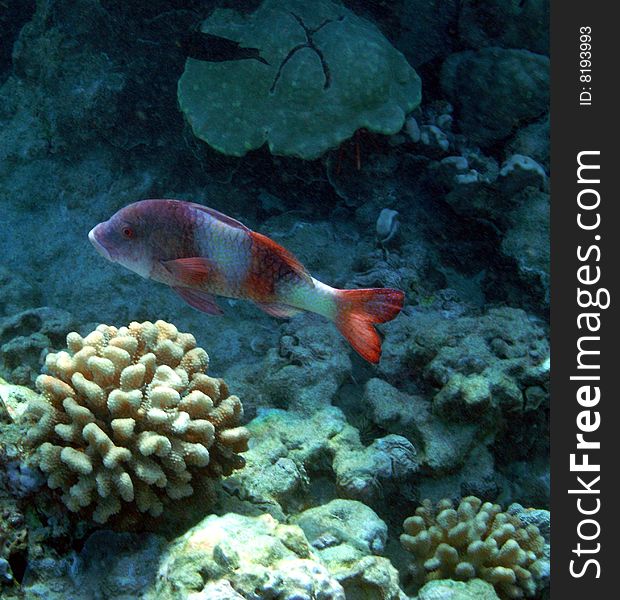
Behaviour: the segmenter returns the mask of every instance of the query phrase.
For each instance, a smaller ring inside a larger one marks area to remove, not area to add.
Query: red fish
[[[394,319],[403,307],[404,293],[400,290],[385,288],[342,290],[331,287],[312,277],[298,260],[287,250],[269,238],[248,228],[234,219],[202,205],[176,200],[144,200],[129,205],[92,229],[89,234],[90,241],[101,255],[143,276],[167,284],[192,307],[210,314],[222,314],[214,296],[251,300],[267,313],[276,317],[289,317],[301,311],[313,312],[332,320],[354,349],[369,362],[378,363],[381,353],[381,341],[374,325]]]

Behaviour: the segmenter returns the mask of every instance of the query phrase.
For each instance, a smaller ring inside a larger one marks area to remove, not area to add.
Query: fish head
[[[153,243],[153,230],[154,220],[145,206],[138,202],[125,207],[117,212],[109,219],[96,225],[88,234],[89,239],[98,253],[111,262],[117,263],[132,271],[146,278],[150,277],[154,267],[158,262],[158,248]]]

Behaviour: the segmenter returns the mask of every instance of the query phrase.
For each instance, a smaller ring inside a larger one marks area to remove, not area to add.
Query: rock
[[[320,409],[310,418],[277,409],[262,410],[247,426],[251,436],[250,448],[244,455],[246,462],[245,468],[227,478],[223,485],[230,495],[240,499],[252,514],[267,512],[284,521],[286,514],[298,512],[314,496],[309,472],[318,479],[328,476],[334,478],[332,467],[333,456],[341,447],[345,452],[355,440],[354,430],[348,425],[341,411],[334,407]]]
[[[457,126],[474,143],[484,147],[505,139],[523,122],[540,117],[547,111],[549,102],[549,57],[523,50],[505,49],[492,47],[474,51],[466,51],[450,55],[443,64],[441,75],[442,89],[457,110]]]
[[[387,536],[387,527],[374,511],[360,502],[337,499],[325,505],[306,510],[292,520],[303,529],[323,562],[344,588],[347,600],[398,600],[406,598],[399,586],[398,573],[387,559],[373,555],[383,552]]]
[[[225,579],[212,582],[208,582],[200,592],[191,593],[187,596],[187,600],[245,600],[244,596],[237,593],[232,587],[229,581]]]
[[[416,600],[500,600],[492,585],[479,579],[474,579],[467,582],[463,582],[450,580],[443,580],[431,581],[425,584],[419,591]]]
[[[0,318],[6,316],[12,315],[23,310],[28,306],[32,306],[36,302],[37,294],[33,286],[17,273],[3,266],[0,266]]]
[[[433,405],[439,414],[450,420],[460,420],[471,422],[479,419],[489,406],[491,402],[491,393],[489,381],[480,375],[474,374],[466,376],[457,372],[434,398]]]
[[[212,514],[169,545],[160,561],[158,581],[146,597],[150,599],[167,600],[198,593],[198,598],[205,597],[205,588],[212,581],[228,580],[239,595],[248,600],[260,600],[267,598],[307,599],[344,600],[345,596],[342,587],[330,574],[312,550],[300,528],[294,525],[282,525],[268,515],[257,517],[248,517],[235,514],[227,514],[221,517]]]
[[[498,186],[502,194],[508,197],[514,196],[517,193],[522,191],[526,188],[531,187],[538,189],[545,189],[547,182],[547,177],[543,167],[530,157],[518,154],[514,154],[507,159],[500,170],[498,180]]]
[[[248,415],[253,416],[258,408],[264,406],[281,408],[307,414],[314,414],[319,407],[329,406],[340,385],[349,375],[351,368],[350,350],[348,344],[333,325],[313,315],[299,315],[280,326],[279,337],[275,347],[270,347],[261,359],[251,364],[243,361],[226,372],[227,378],[236,380],[236,389],[240,396],[250,399]]]
[[[549,301],[550,254],[549,232],[550,228],[550,203],[548,194],[532,188],[528,188],[513,197],[515,208],[510,214],[511,226],[508,230],[502,242],[501,247],[502,252],[516,261],[521,276],[525,284],[540,290],[540,294],[547,305]]]
[[[550,129],[549,116],[548,114],[540,120],[525,126],[518,130],[506,146],[507,155],[514,154],[520,154],[530,157],[539,163],[549,172],[550,160]]]
[[[49,350],[63,346],[66,334],[73,329],[75,325],[74,319],[70,313],[61,309],[44,307],[29,309],[0,319],[0,375],[19,385],[33,385],[36,378],[42,367],[45,356]]]
[[[475,48],[490,46],[499,46],[505,48],[523,48],[541,54],[549,54],[549,3],[545,0],[529,0],[525,2],[517,0],[487,0],[480,2],[473,0],[465,0],[461,5],[458,22],[460,38],[469,46]]]
[[[439,472],[450,472],[462,464],[476,439],[495,439],[495,453],[501,453],[503,462],[530,457],[532,450],[546,439],[548,403],[548,365],[549,349],[543,324],[521,310],[506,308],[491,309],[481,315],[457,315],[419,308],[409,314],[400,315],[388,331],[384,343],[384,361],[379,367],[379,373],[388,384],[369,381],[364,400],[372,419],[382,426],[411,440],[420,453],[420,462]],[[533,403],[524,403],[527,389]]]
[[[411,408],[411,397],[399,390],[382,379],[374,377],[365,382],[362,404],[370,411],[370,418],[375,424],[391,433],[408,431],[414,419],[413,412]]]
[[[119,533],[104,530],[93,533],[87,540],[79,554],[72,553],[65,558],[55,559],[49,556],[30,561],[23,584],[27,598],[44,598],[48,600],[84,600],[95,598],[114,598],[120,600],[129,600],[133,598],[147,598],[156,578],[158,563],[166,541],[162,538],[154,535]]]
[[[347,600],[407,600],[408,596],[399,588],[399,576],[397,571],[386,558],[374,556],[366,556],[355,562],[348,560],[344,561],[339,568],[334,560],[328,562],[330,569],[344,588]]]
[[[362,503],[352,500],[336,499],[324,505],[309,509],[292,518],[292,522],[300,526],[311,544],[316,548],[341,544],[347,544],[366,554],[383,554],[387,537],[387,527],[374,511]],[[324,542],[329,537],[330,543]]]
[[[336,475],[336,483],[340,494],[346,497],[359,500],[371,506],[383,506],[391,492],[400,492],[402,488],[420,468],[416,450],[410,440],[398,435],[390,435],[374,440],[370,446],[363,448],[353,443],[348,450],[337,453],[334,457],[333,467]]]

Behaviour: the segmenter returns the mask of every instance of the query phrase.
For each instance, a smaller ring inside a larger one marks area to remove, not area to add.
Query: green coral
[[[243,47],[257,47],[268,65],[256,60],[209,62],[188,58],[178,85],[178,101],[196,136],[224,154],[240,156],[267,143],[273,154],[298,156],[303,159],[314,159],[349,138],[360,128],[384,134],[394,134],[402,128],[406,114],[419,105],[421,94],[420,79],[401,53],[395,49],[374,25],[330,0],[320,0],[310,3],[300,0],[266,0],[256,12],[248,16],[229,10],[217,10],[202,24],[202,31],[238,41]]]
[[[548,556],[544,538],[534,524],[524,525],[517,515],[502,511],[500,506],[471,496],[463,499],[455,510],[451,500],[442,500],[435,506],[428,500],[424,501],[413,516],[405,520],[401,543],[406,550],[412,553],[413,560],[408,569],[418,586],[427,581],[450,579],[464,581],[479,578],[492,584],[501,598],[514,598],[533,597],[543,587],[545,575],[548,570]]]

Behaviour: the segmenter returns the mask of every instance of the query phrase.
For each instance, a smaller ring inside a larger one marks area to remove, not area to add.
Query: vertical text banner
[[[552,218],[551,321],[551,428],[552,472],[551,597],[564,600],[616,597],[620,575],[620,417],[620,328],[617,308],[620,303],[620,213],[618,209],[620,181],[620,151],[618,147],[620,97],[618,68],[620,31],[614,3],[597,0],[574,2],[555,0],[551,4],[551,214]]]

